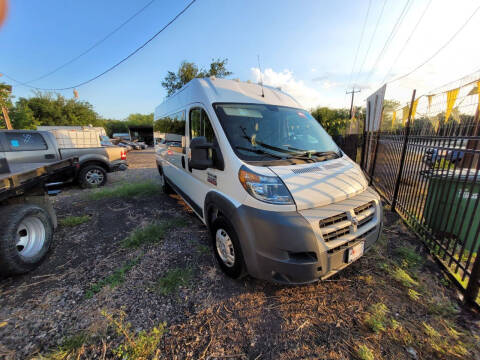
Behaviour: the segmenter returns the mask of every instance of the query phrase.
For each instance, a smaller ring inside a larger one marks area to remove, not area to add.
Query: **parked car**
[[[139,141],[135,141],[135,143],[141,147],[141,149],[147,149],[148,147],[148,145],[144,142]]]
[[[466,153],[460,149],[447,149],[429,148],[428,150],[427,148],[423,157],[423,162],[429,166],[434,167],[436,163],[442,161],[442,159],[451,163],[451,164],[455,164],[457,161],[461,161]],[[441,166],[439,163],[438,166]],[[443,166],[446,166],[445,163]]]
[[[100,138],[101,146],[110,147],[114,147],[118,145],[113,144],[113,143],[109,137],[104,135],[103,134]]]
[[[359,166],[342,152],[318,122],[290,96],[275,88],[225,79],[193,79],[176,94],[169,97],[155,109],[154,118],[181,139],[178,148],[166,143],[156,145],[156,161],[164,192],[177,192],[208,228],[215,257],[220,267],[229,277],[238,278],[247,273],[257,278],[282,283],[307,283],[330,277],[356,260],[378,239],[382,228],[382,208],[379,195],[369,186]]]
[[[80,168],[75,179],[82,188],[102,186],[107,182],[107,173],[115,171],[127,169],[126,152],[124,149],[117,147],[86,147],[78,148],[74,147],[70,148],[60,147],[53,132],[45,131],[18,130],[0,130],[0,157],[4,157],[11,165],[24,164],[47,163],[75,157],[79,159]]]
[[[128,143],[129,142],[124,141],[120,141],[117,145],[121,147],[123,147],[128,151],[132,151],[134,149],[133,146]]]
[[[53,241],[53,232],[57,225],[57,219],[54,209],[46,193],[55,194],[59,191],[47,191],[48,182],[56,181],[57,186],[59,180],[74,178],[79,168],[78,159],[69,159],[46,163],[11,163],[5,158],[5,154],[0,147],[0,275],[21,274],[32,270],[40,264],[45,257]]]

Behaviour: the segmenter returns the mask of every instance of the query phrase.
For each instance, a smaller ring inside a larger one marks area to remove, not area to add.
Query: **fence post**
[[[365,159],[366,146],[367,140],[366,135],[367,137],[367,129],[366,118],[367,114],[365,114],[363,121],[364,126],[363,127],[363,135],[362,144],[361,161],[361,165],[360,163],[361,169],[364,169],[365,162],[364,157]]]
[[[402,176],[405,159],[408,140],[410,132],[410,125],[413,106],[414,100],[415,102],[416,89],[414,89],[412,95],[411,103],[410,105],[408,118],[405,133],[405,137],[403,146],[401,156],[400,164],[395,185],[391,208],[391,211],[396,212],[396,206],[399,189]]]
[[[469,280],[465,294],[464,301],[468,304],[475,304],[477,297],[479,293],[480,284],[480,256],[477,256],[474,263],[470,276]]]

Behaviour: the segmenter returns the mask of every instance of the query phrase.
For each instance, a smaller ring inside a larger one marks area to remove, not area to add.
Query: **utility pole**
[[[354,90],[356,89],[353,86],[352,91],[348,92],[347,90],[346,94],[350,94],[352,95],[351,98],[350,116],[350,119],[354,118],[353,117],[353,110],[354,98],[354,94],[357,93],[361,92],[361,89]]]

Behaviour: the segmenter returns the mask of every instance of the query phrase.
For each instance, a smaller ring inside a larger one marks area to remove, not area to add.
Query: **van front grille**
[[[333,225],[340,222],[348,220],[347,215],[346,213],[342,213],[331,217],[320,220],[319,223],[320,228],[322,228]]]
[[[371,201],[363,205],[357,207],[353,209],[357,223],[356,224],[356,228],[346,212],[337,214],[333,216],[319,220],[319,225],[322,237],[325,242],[329,242],[342,237],[348,234],[352,231],[357,231],[374,219],[376,210],[376,206],[375,201]]]
[[[355,208],[354,209],[354,210],[355,215],[358,215],[367,210],[375,207],[375,203],[373,200],[363,205],[359,206]]]
[[[349,233],[349,226],[346,227],[326,234],[322,234],[323,239],[328,242],[329,241],[336,239],[344,235]]]

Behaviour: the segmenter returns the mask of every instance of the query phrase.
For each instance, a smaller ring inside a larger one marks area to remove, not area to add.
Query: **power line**
[[[358,79],[362,71],[369,53],[378,28],[381,19],[387,2],[388,2],[388,0],[384,0],[384,2],[379,16],[376,23],[373,34],[372,35],[366,52],[361,66],[356,78],[354,84],[358,81]]]
[[[144,6],[113,30],[104,37],[95,43],[84,51],[61,65],[54,69],[41,76],[36,78],[29,81],[23,82],[23,84],[28,84],[45,78],[53,74],[74,62],[85,55],[105,41],[109,38],[115,33],[127,24],[133,19],[141,13],[156,0],[151,0]]]
[[[377,66],[381,60],[386,50],[390,44],[396,33],[400,27],[403,20],[408,11],[410,2],[410,0],[407,0],[404,7],[403,7],[402,11],[397,20],[392,30],[387,38],[383,47],[369,73],[366,79],[366,82],[368,82]]]
[[[358,55],[360,49],[364,34],[368,18],[371,6],[371,4],[372,0],[369,0],[369,2],[365,19],[363,25],[360,38],[354,59],[354,60],[351,72],[347,83],[347,87],[351,86],[350,85],[351,80],[355,67],[357,61]]]
[[[452,36],[452,37],[448,39],[446,43],[445,43],[435,52],[432,55],[419,65],[409,72],[394,79],[388,82],[391,83],[397,81],[404,78],[408,76],[422,67],[430,61],[435,57],[454,40],[459,33],[468,25],[471,20],[480,9],[480,6],[478,6],[471,15],[460,27]]]
[[[133,56],[141,50],[152,41],[161,33],[173,23],[184,13],[196,2],[196,0],[192,0],[188,5],[173,18],[156,33],[139,47],[121,60],[99,74],[87,80],[72,86],[61,88],[42,88],[29,85],[21,82],[11,77],[4,73],[2,74],[9,79],[23,86],[38,90],[49,91],[56,91],[69,90],[80,87],[97,79],[109,72]]]
[[[409,36],[398,54],[383,80],[382,83],[384,83],[387,78],[395,65],[401,56],[415,32],[419,25],[423,19],[432,2],[432,0],[430,0],[424,10],[416,24],[412,30]]]

